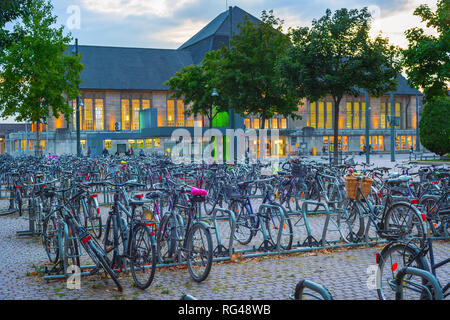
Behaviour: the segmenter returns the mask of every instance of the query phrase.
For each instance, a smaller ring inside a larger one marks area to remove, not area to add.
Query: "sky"
[[[375,36],[381,33],[383,37],[389,38],[390,42],[401,47],[406,47],[407,43],[404,33],[407,29],[419,26],[427,30],[426,26],[412,12],[421,4],[427,4],[434,10],[436,6],[436,0],[281,0],[50,0],[54,7],[53,14],[58,17],[58,24],[64,26],[67,33],[78,40],[80,45],[89,45],[131,47],[176,49],[204,27],[208,23],[230,6],[238,6],[259,19],[263,10],[273,10],[275,16],[284,20],[284,28],[303,26],[310,26],[313,19],[318,19],[324,15],[327,8],[333,11],[344,7],[350,9],[368,7],[373,17],[371,36]],[[11,122],[12,119],[0,120],[0,122]]]

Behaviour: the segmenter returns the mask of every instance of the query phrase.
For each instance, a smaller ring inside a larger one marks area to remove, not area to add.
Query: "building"
[[[195,119],[184,115],[186,108],[182,100],[174,100],[164,83],[184,66],[201,62],[206,52],[217,49],[227,44],[231,33],[239,33],[238,24],[243,22],[246,13],[253,22],[259,20],[236,6],[229,10],[223,12],[185,43],[177,49],[155,49],[91,46],[79,46],[79,52],[83,56],[81,60],[85,67],[82,73],[80,117],[81,144],[85,153],[89,147],[92,155],[99,154],[104,147],[111,152],[124,151],[131,147],[135,150],[143,148],[147,151],[169,152],[175,143],[170,139],[173,131],[178,128],[184,128],[191,132],[196,124],[205,130],[209,125],[201,116]],[[332,144],[333,132],[331,124],[332,112],[332,104],[329,98],[314,103],[306,101],[299,109],[302,120],[295,120],[278,117],[268,120],[268,127],[281,130],[275,147],[268,145],[267,149],[282,157],[296,150],[301,146],[305,146],[305,152],[328,150]],[[364,144],[365,112],[364,94],[359,97],[345,97],[340,106],[339,122],[341,149],[346,152],[359,152]],[[416,97],[420,92],[409,87],[403,77],[399,75],[399,85],[395,95],[395,115],[401,119],[397,131],[397,150],[405,150],[414,145],[417,124]],[[76,153],[76,119],[74,111],[73,119],[51,118],[43,130],[41,147],[47,152],[60,154],[69,153]],[[390,107],[389,95],[379,98],[370,97],[371,114],[370,125],[371,144],[374,152],[389,151],[390,135],[388,119]],[[258,118],[251,116],[243,118],[234,114],[235,127],[258,130],[261,126]],[[8,138],[12,141],[20,141],[31,138],[23,133],[13,133]],[[301,129],[305,127],[315,128],[311,137],[302,137]],[[259,141],[254,141],[250,147],[251,152],[260,153]],[[27,152],[27,150],[14,148],[14,152]],[[69,101],[72,106],[76,110],[76,101]]]

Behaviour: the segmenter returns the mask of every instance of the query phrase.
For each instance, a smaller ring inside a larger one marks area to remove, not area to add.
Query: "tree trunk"
[[[338,118],[339,120],[340,102],[342,98],[343,97],[338,97],[333,99],[335,104],[334,108],[333,129],[334,133],[333,154],[333,161],[336,166],[338,163],[338,147],[339,125]]]

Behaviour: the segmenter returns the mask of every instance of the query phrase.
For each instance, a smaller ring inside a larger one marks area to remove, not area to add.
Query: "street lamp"
[[[81,155],[81,148],[80,129],[80,109],[83,105],[82,101],[80,100],[79,96],[77,96],[76,101],[76,128],[77,148],[77,156],[80,157]],[[74,56],[78,56],[78,39],[75,39],[75,48],[71,51],[76,55]],[[79,84],[76,89],[79,90]]]

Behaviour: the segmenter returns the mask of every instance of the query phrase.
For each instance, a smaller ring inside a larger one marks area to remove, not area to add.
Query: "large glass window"
[[[271,128],[274,129],[278,129],[278,120],[277,118],[273,118],[272,120],[271,118]]]
[[[182,100],[177,100],[177,126],[181,127],[184,126],[185,126],[184,115],[184,105]]]
[[[149,109],[151,105],[150,104],[150,100],[148,99],[143,99],[142,102],[142,109],[144,110]]]
[[[351,102],[347,102],[346,107],[346,129],[351,129],[352,127],[352,104]]]
[[[326,102],[326,129],[331,129],[332,127],[332,120],[333,122],[332,115],[332,102]]]
[[[94,129],[93,116],[93,100],[91,99],[84,99],[84,114],[83,129],[86,130],[92,130]]]
[[[359,102],[354,102],[353,105],[353,129],[359,129],[360,125],[360,115]]]
[[[396,118],[400,118],[400,103],[396,102],[398,103],[395,103],[395,116]],[[395,128],[400,128],[400,125],[396,125],[398,126],[395,126]]]
[[[104,126],[103,115],[104,112],[103,99],[95,99],[95,130],[104,130]]]
[[[104,141],[104,147],[107,149],[112,149],[112,141],[111,139],[107,139],[105,140]]]
[[[122,130],[130,130],[130,107],[129,103],[130,103],[128,99],[122,99],[121,106],[121,114],[122,126]]]
[[[316,128],[316,103],[314,102],[310,104],[310,125],[311,127]]]
[[[168,100],[167,103],[167,125],[170,126],[175,126],[175,101],[173,100]]]
[[[287,129],[287,120],[286,118],[282,118],[281,120],[280,118],[280,128],[283,129]]]
[[[136,146],[136,140],[132,139],[131,139],[129,140],[128,141],[128,145],[129,149],[131,148],[135,148]]]
[[[144,146],[144,140],[142,139],[138,139],[137,142],[137,148],[138,148],[142,149]]]
[[[260,120],[259,118],[255,118],[254,120],[253,118],[253,128],[255,129],[259,129],[260,127],[260,123],[259,119]]]
[[[145,147],[149,149],[150,148],[152,148],[152,141],[154,140],[150,139],[145,139]]]
[[[251,119],[247,118],[245,119],[244,120],[244,124],[246,129],[249,129],[250,127],[250,123]]]
[[[139,130],[140,128],[139,120],[140,104],[140,100],[138,99],[133,99],[132,102],[132,130]]]
[[[154,148],[160,148],[160,138],[156,138],[153,140],[154,144]]]
[[[386,127],[386,105],[384,102],[380,104],[380,127],[381,129],[385,129]]]
[[[366,116],[365,112],[366,108],[365,102],[364,101],[361,105],[361,129],[365,129],[366,121]]]
[[[323,129],[324,127],[324,108],[324,103],[323,101],[319,101],[318,104],[318,123],[317,128],[319,129]]]

